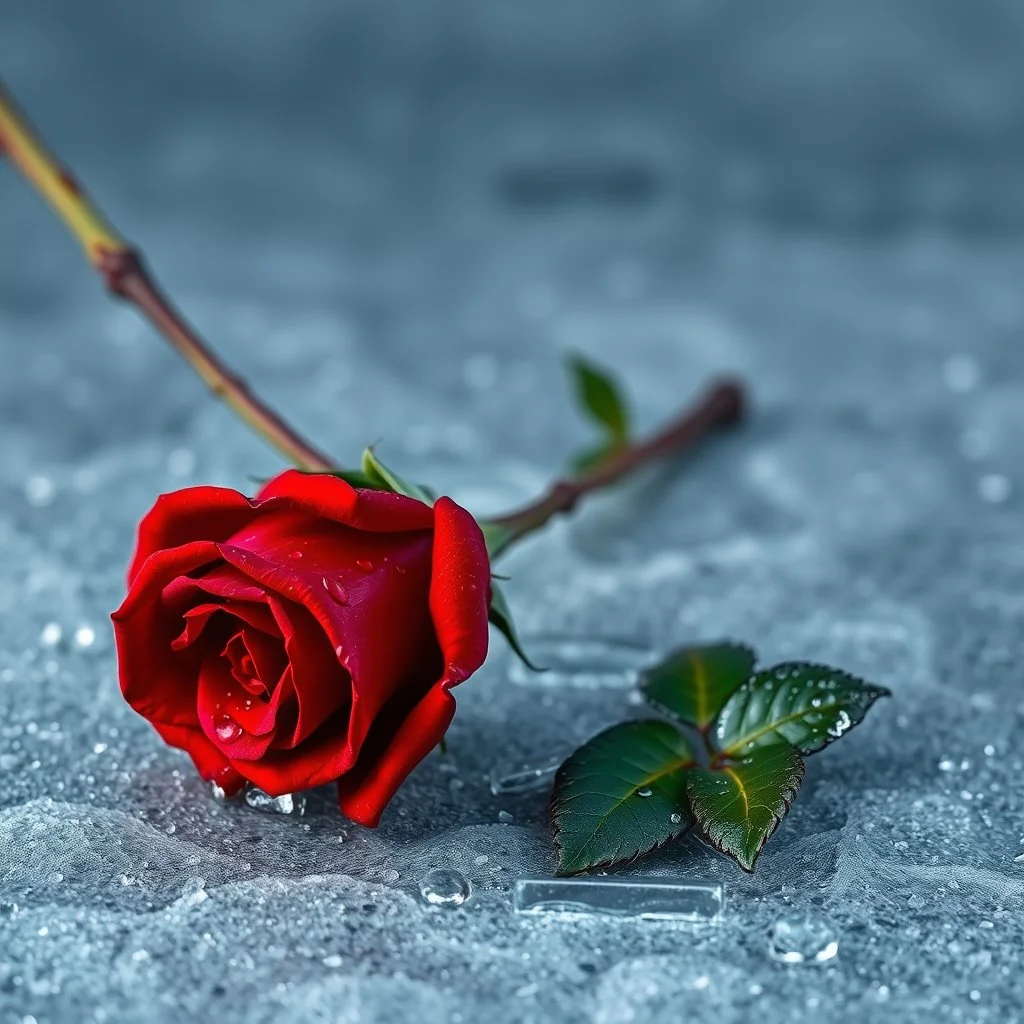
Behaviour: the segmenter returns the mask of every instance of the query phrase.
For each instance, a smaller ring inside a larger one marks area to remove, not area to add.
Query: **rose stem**
[[[134,303],[164,337],[183,356],[209,388],[266,441],[299,468],[312,471],[329,471],[335,464],[303,438],[260,399],[209,348],[160,289],[147,270],[139,252],[129,246],[109,224],[67,170],[50,153],[0,83],[0,155],[7,155],[30,184],[50,205],[84,249],[88,260],[113,294]]]
[[[492,556],[504,551],[508,546],[542,527],[555,515],[571,512],[580,499],[617,481],[636,469],[657,458],[679,454],[715,430],[739,423],[744,413],[744,393],[740,384],[732,380],[723,380],[712,385],[696,403],[656,434],[641,442],[617,449],[591,469],[581,475],[555,481],[538,500],[516,511],[489,521],[483,526],[489,538]]]

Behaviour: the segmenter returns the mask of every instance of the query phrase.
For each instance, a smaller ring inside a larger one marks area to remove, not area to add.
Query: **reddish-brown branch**
[[[335,465],[250,391],[211,350],[164,295],[146,269],[141,258],[106,221],[73,176],[48,149],[0,85],[0,156],[7,156],[27,180],[50,205],[83,248],[88,259],[104,279],[111,292],[134,303],[194,369],[214,393],[231,407],[239,416],[299,468],[312,471],[330,471]]]
[[[744,395],[741,385],[737,381],[725,380],[714,384],[695,405],[650,438],[642,442],[625,446],[611,454],[592,469],[576,477],[555,481],[543,496],[530,505],[491,521],[487,524],[501,540],[494,546],[499,550],[542,527],[556,515],[570,512],[584,496],[612,484],[641,466],[657,458],[681,453],[715,430],[733,425],[741,421],[744,411]]]

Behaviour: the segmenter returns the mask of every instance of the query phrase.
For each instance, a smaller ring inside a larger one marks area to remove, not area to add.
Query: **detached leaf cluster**
[[[710,843],[751,872],[764,845],[788,811],[805,772],[803,757],[818,751],[859,723],[875,701],[890,691],[824,665],[793,661],[757,671],[754,650],[739,644],[721,643],[678,650],[641,677],[641,690],[648,704],[674,721],[640,720],[618,724],[590,740],[564,762],[556,776],[551,807],[560,876],[634,859],[697,826]]]

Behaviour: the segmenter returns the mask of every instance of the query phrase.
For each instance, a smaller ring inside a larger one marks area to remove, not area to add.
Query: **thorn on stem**
[[[97,246],[93,256],[93,260],[108,290],[112,293],[121,297],[126,297],[126,282],[128,278],[143,276],[142,265],[139,255],[132,249],[123,249],[114,251],[102,246]]]

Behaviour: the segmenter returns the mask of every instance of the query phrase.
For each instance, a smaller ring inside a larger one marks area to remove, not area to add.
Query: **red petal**
[[[432,526],[434,517],[430,508],[418,500],[385,491],[357,489],[340,478],[324,474],[311,474],[289,469],[268,482],[256,497],[259,503],[273,503],[273,507],[289,507],[306,511],[319,518],[324,518],[368,532],[379,533],[401,532],[428,529]]]
[[[228,795],[232,795],[240,790],[244,783],[244,777],[231,767],[230,763],[218,749],[210,742],[199,728],[153,722],[152,724],[165,743],[173,747],[184,750],[192,759],[200,775],[204,780],[216,782]]]
[[[154,553],[198,541],[223,541],[243,527],[254,515],[254,505],[241,493],[228,488],[200,486],[187,488],[160,496],[139,524],[136,548],[128,573],[128,581],[131,585],[147,558]]]
[[[448,690],[466,679],[482,665],[487,654],[490,589],[490,564],[480,527],[469,513],[448,498],[440,498],[435,506],[436,523],[430,602],[434,625],[445,659],[445,673],[413,708],[380,753],[368,748],[353,772],[339,779],[339,803],[346,815],[363,825],[376,826],[387,803],[411,771],[441,741],[455,713],[455,701]]]
[[[208,541],[198,541],[181,547],[158,552],[149,557],[139,571],[121,607],[112,614],[115,635],[120,685],[126,700],[139,713],[153,722],[196,726],[195,698],[197,682],[194,667],[173,655],[170,649],[181,620],[168,616],[161,602],[161,592],[171,579],[197,569],[220,557],[215,544]]]
[[[430,601],[430,609],[438,640],[445,658],[446,678],[454,685],[466,679],[482,665],[487,655],[490,596],[490,565],[485,540],[477,522],[470,514],[449,498],[443,496],[435,503],[435,532]]]

